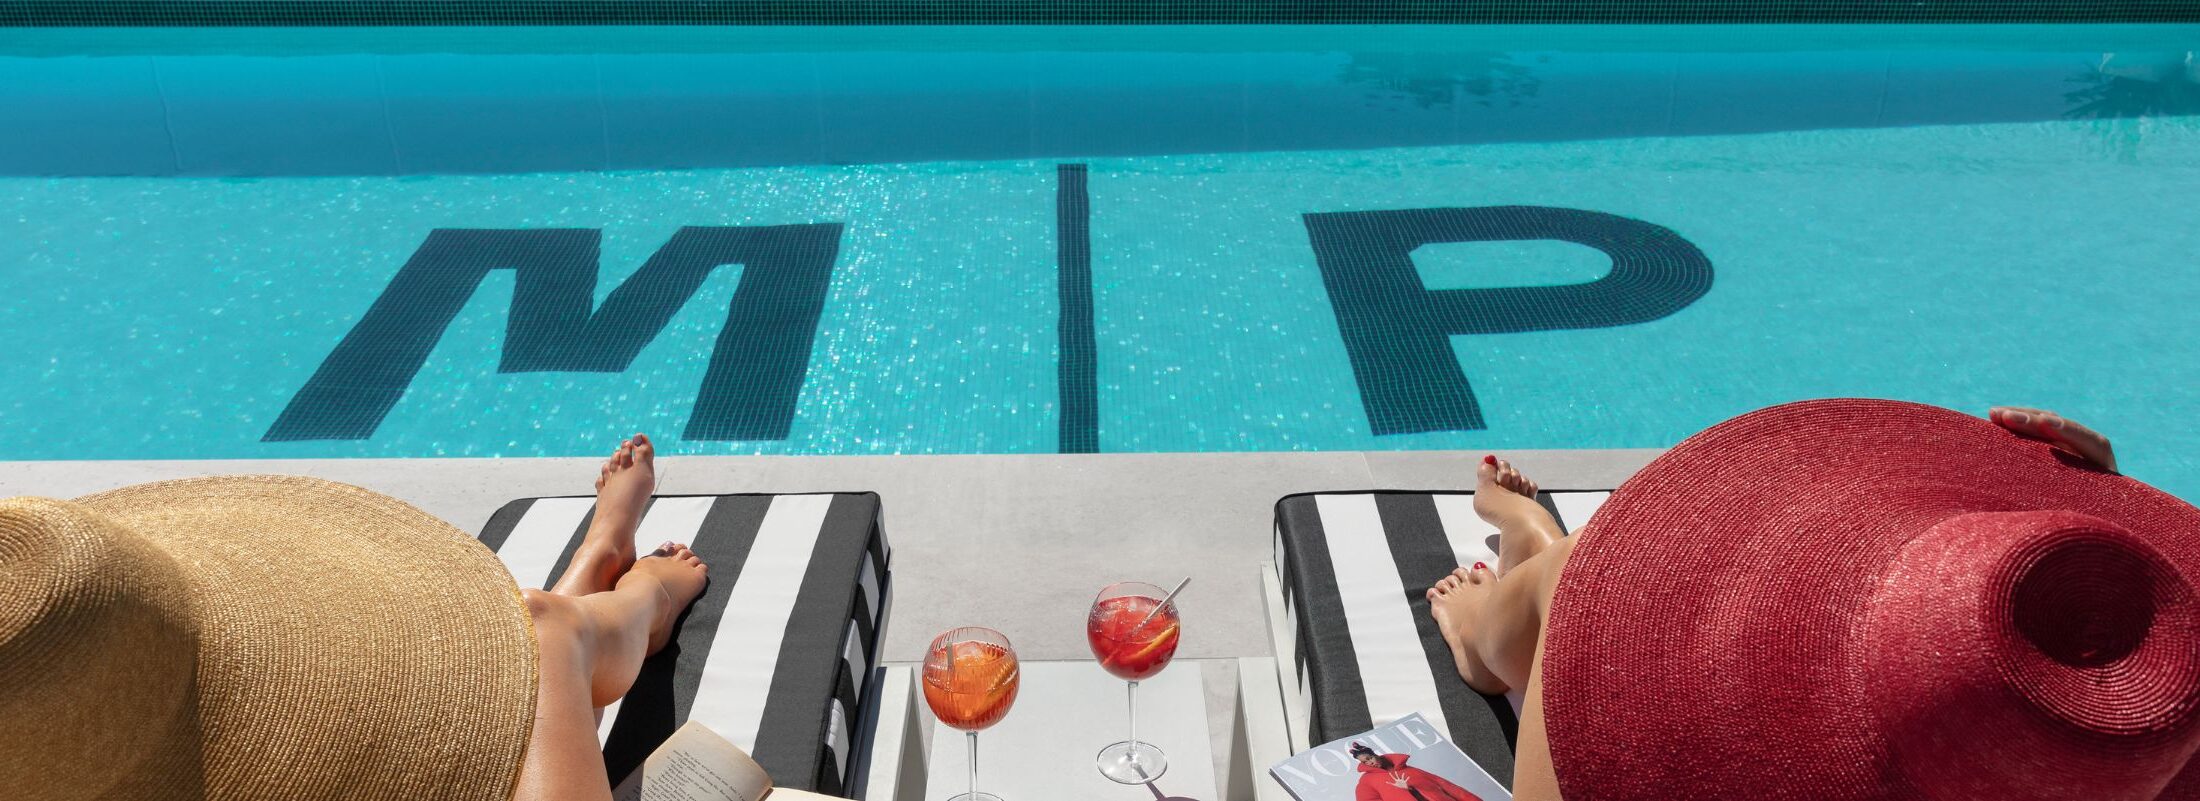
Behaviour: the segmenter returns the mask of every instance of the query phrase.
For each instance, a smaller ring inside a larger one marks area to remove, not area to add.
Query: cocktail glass
[[[1168,766],[1165,754],[1151,743],[1137,740],[1135,694],[1139,681],[1155,675],[1167,665],[1177,648],[1181,623],[1175,603],[1162,604],[1168,593],[1154,585],[1137,582],[1120,582],[1104,588],[1094,600],[1087,621],[1088,642],[1103,669],[1128,682],[1127,696],[1130,716],[1129,739],[1104,747],[1095,758],[1101,774],[1122,784],[1144,784],[1161,776]]]
[[[1017,695],[1020,675],[1017,657],[1008,639],[995,630],[977,627],[956,628],[940,635],[931,643],[923,668],[922,681],[926,702],[942,724],[965,731],[968,737],[970,792],[954,796],[948,801],[1001,801],[997,795],[978,792],[977,732],[998,722],[1007,714]]]

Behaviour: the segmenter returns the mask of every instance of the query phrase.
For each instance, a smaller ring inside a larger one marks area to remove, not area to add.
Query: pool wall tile
[[[515,55],[486,60],[448,55],[385,57],[381,62],[401,170],[409,172],[454,173],[517,172],[606,168],[607,159],[604,114],[595,57]]]
[[[1382,146],[1379,141],[1408,146],[1450,142],[1456,126],[1456,91],[1451,87],[1433,89],[1423,94],[1338,81],[1338,73],[1349,68],[1342,58],[1328,69],[1257,81],[1247,86],[1249,151],[1301,149],[1299,142],[1315,142],[1318,149]]]
[[[1967,54],[1962,62],[1951,60],[1947,54],[1930,52],[1899,52],[1892,54],[1888,73],[1885,124],[1924,125],[2061,119],[2071,105],[2063,93],[2039,90],[2043,86],[2080,88],[2084,79],[2100,72],[2074,62],[2066,66],[2026,59],[2020,54]],[[2111,54],[2129,61],[2139,54]],[[1960,104],[1947,102],[1952,96],[1964,99]]]
[[[707,168],[1042,158],[1055,159],[1739,134],[1848,128],[2061,120],[2136,114],[2191,115],[2181,51],[2105,50],[2072,44],[2053,50],[1978,49],[1965,58],[1899,48],[1734,54],[1552,51],[1010,51],[922,50],[576,54],[359,54],[0,57],[0,123],[0,175],[383,175]]]
[[[346,55],[307,59],[228,57],[157,58],[180,173],[200,175],[306,174],[388,174],[399,167],[374,56]]]
[[[1514,54],[1509,60],[1483,54],[1483,75],[1471,79],[1492,88],[1459,104],[1455,142],[1550,141],[1670,134],[1676,78],[1672,53],[1639,53],[1558,52]],[[1526,69],[1524,77],[1504,77],[1516,69]]]
[[[1135,155],[1163,147],[1173,152],[1235,152],[1249,149],[1250,111],[1248,93],[1253,53],[1063,53],[1048,55],[1048,75],[1068,76],[1035,83],[1032,104],[1032,147],[1041,155]]]
[[[1127,2],[1063,2],[1059,0],[961,0],[957,2],[913,3],[902,0],[10,0],[0,3],[0,25],[406,25],[471,24],[1093,24],[1130,23],[1510,23],[1605,22],[1632,23],[1853,22],[2200,21],[2200,6],[2185,0],[1563,0],[1474,0],[1446,2],[1423,0],[1268,0],[1261,2],[1178,2],[1171,0]]]
[[[972,158],[1015,159],[1032,157],[1033,117],[1032,57],[1029,53],[943,54],[933,53],[860,52],[839,54],[818,63],[824,87],[824,147],[828,163],[852,163]]]
[[[608,159],[613,169],[744,166],[816,163],[824,158],[824,101],[819,95],[815,55],[785,56],[744,54],[601,55]]]
[[[1783,130],[1868,127],[1874,123],[1884,91],[1887,73],[1883,60],[1850,53],[1790,53],[1769,66],[1770,76],[1735,72],[1726,61],[1713,54],[1683,54],[1676,57],[1670,135],[1728,134]]]
[[[170,139],[154,59],[147,57],[118,58],[0,58],[0,173],[32,175],[87,175],[169,174],[177,170],[177,156]]]

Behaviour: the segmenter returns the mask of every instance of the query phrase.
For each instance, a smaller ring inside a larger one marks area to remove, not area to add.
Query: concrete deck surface
[[[1311,491],[1377,488],[1458,489],[1470,487],[1476,452],[1319,452],[1053,455],[663,457],[660,493],[875,491],[882,495],[886,529],[894,547],[895,602],[882,656],[889,661],[915,661],[936,632],[966,624],[1000,629],[1028,659],[1089,659],[1082,623],[1093,594],[1109,582],[1138,579],[1167,587],[1188,574],[1194,580],[1179,601],[1187,625],[1180,657],[1211,658],[1269,655],[1254,565],[1270,560],[1272,506],[1282,495]],[[70,497],[153,480],[213,474],[293,472],[355,484],[402,498],[469,531],[478,531],[494,510],[515,497],[590,493],[599,460],[586,458],[510,458],[506,459],[406,459],[0,462],[0,495]],[[1656,450],[1524,451],[1504,454],[1549,489],[1613,488],[1657,454]]]

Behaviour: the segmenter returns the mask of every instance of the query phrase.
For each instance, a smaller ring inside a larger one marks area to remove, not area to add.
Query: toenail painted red
[[[1493,465],[1497,464],[1497,458],[1493,455],[1485,455],[1483,462],[1484,464]]]
[[[1473,564],[1473,568],[1476,570],[1486,570],[1487,568],[1485,564],[1479,561]]]

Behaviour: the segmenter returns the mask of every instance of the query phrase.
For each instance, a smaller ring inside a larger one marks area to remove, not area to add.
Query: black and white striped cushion
[[[1475,694],[1458,676],[1450,653],[1430,616],[1425,590],[1457,566],[1480,561],[1496,566],[1496,530],[1474,515],[1471,492],[1376,492],[1295,494],[1277,502],[1275,555],[1283,578],[1287,631],[1300,685],[1296,690],[1310,712],[1310,742],[1319,743],[1356,734],[1416,712],[1449,732],[1454,742],[1509,788],[1517,720],[1507,700]],[[1556,492],[1537,498],[1571,532],[1603,503],[1610,492]]]
[[[771,775],[776,786],[840,794],[855,760],[851,748],[890,597],[890,550],[883,533],[878,495],[850,494],[659,496],[652,499],[634,538],[643,554],[664,541],[687,542],[710,567],[710,584],[683,617],[674,641],[645,663],[629,695],[605,711],[601,733],[608,772],[615,784],[687,720],[699,720],[749,752]],[[523,587],[550,586],[566,568],[593,515],[593,496],[515,500],[495,513],[479,538],[495,551]]]

